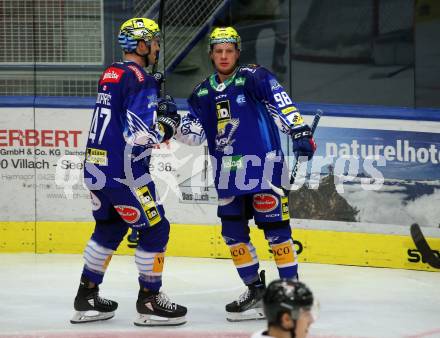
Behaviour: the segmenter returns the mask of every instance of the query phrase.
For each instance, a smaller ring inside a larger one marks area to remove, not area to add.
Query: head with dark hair
[[[269,284],[263,299],[263,304],[270,331],[290,331],[292,337],[299,338],[304,338],[307,334],[308,328],[313,321],[311,314],[311,310],[314,302],[314,298],[310,289],[302,282],[286,279],[278,279]]]

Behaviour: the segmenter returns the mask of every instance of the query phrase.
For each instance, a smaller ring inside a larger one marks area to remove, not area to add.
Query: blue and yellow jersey
[[[163,135],[156,122],[157,99],[159,90],[157,83],[153,77],[145,72],[143,68],[133,62],[123,62],[113,64],[104,71],[99,79],[97,99],[93,114],[89,132],[85,159],[86,165],[85,174],[86,182],[95,184],[98,179],[102,183],[104,173],[106,187],[121,185],[115,178],[137,178],[145,173],[148,169],[149,156],[146,156],[153,146],[161,142]],[[135,161],[135,158],[141,154],[142,160]],[[103,185],[98,182],[98,187]]]
[[[256,192],[270,188],[267,181],[277,186],[281,185],[282,169],[284,161],[279,134],[279,130],[289,135],[295,128],[302,126],[304,122],[293,102],[282,86],[268,70],[258,65],[245,65],[237,68],[236,72],[223,83],[219,83],[217,74],[213,74],[197,86],[188,100],[190,113],[182,119],[182,126],[186,131],[186,140],[178,133],[177,138],[183,142],[197,144],[206,137],[213,164],[215,183],[220,198]],[[191,132],[191,121],[203,126],[203,132],[198,128],[196,132],[202,136],[198,137]],[[259,181],[255,187],[255,180]],[[228,182],[225,181],[228,174]]]

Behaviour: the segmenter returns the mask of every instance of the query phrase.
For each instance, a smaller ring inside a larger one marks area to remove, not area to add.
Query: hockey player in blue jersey
[[[145,72],[144,67],[154,63],[160,48],[160,33],[158,25],[152,20],[144,18],[133,18],[122,24],[118,38],[124,53],[124,61],[113,64],[104,71],[99,80],[97,99],[90,127],[86,152],[85,169],[85,180],[91,193],[94,217],[96,222],[95,229],[84,251],[85,262],[78,291],[74,303],[75,313],[70,322],[79,323],[109,319],[113,317],[118,304],[114,301],[99,297],[99,288],[113,253],[118,247],[129,228],[137,229],[139,238],[135,254],[135,260],[139,273],[138,279],[140,287],[136,307],[138,314],[134,322],[137,326],[177,325],[185,323],[186,308],[170,301],[164,293],[160,292],[165,251],[169,237],[170,225],[165,216],[163,207],[156,202],[155,186],[149,174],[149,163],[152,147],[173,137],[180,120],[180,116],[158,109],[159,86],[154,77]]]
[[[265,289],[264,272],[258,273],[259,263],[256,251],[250,240],[248,221],[253,218],[257,226],[263,230],[271,248],[281,278],[297,279],[297,260],[292,238],[289,218],[288,197],[277,195],[271,187],[280,187],[288,181],[287,168],[284,164],[284,159],[278,130],[290,136],[293,142],[293,151],[298,156],[312,157],[316,147],[309,126],[305,124],[301,116],[289,96],[274,76],[263,67],[255,65],[238,65],[241,47],[240,37],[233,27],[221,27],[213,30],[209,39],[209,54],[216,72],[197,86],[188,100],[190,113],[183,117],[175,138],[189,145],[199,145],[207,139],[214,175],[214,181],[219,199],[218,216],[221,220],[223,237],[230,250],[231,256],[241,279],[248,288],[238,299],[226,305],[227,319],[233,321],[264,318],[261,300]]]

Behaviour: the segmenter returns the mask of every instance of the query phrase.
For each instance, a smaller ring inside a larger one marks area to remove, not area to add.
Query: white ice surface
[[[156,337],[165,335],[171,337],[200,337],[202,332],[231,337],[240,332],[242,337],[265,327],[264,321],[230,323],[225,320],[224,305],[238,296],[244,289],[230,260],[168,257],[165,264],[163,290],[175,301],[188,307],[187,324],[181,327],[164,329],[138,328],[133,325],[138,286],[136,268],[132,256],[114,256],[101,287],[101,295],[119,302],[119,307],[114,318],[105,322],[71,325],[69,320],[73,312],[73,299],[76,293],[82,265],[82,255],[66,255],[0,254],[0,336],[21,335],[67,337],[115,337]],[[319,317],[309,333],[313,337],[414,337],[440,337],[440,273],[313,264],[300,264],[300,278],[311,287],[320,303]],[[268,281],[277,277],[277,272],[272,261],[262,261],[261,266],[266,269]]]

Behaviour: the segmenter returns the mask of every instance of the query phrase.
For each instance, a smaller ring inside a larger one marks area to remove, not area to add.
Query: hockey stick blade
[[[440,269],[440,258],[436,256],[431,249],[422,232],[420,227],[417,223],[411,224],[410,230],[411,236],[417,248],[421,254],[424,261],[428,263],[432,268]]]

